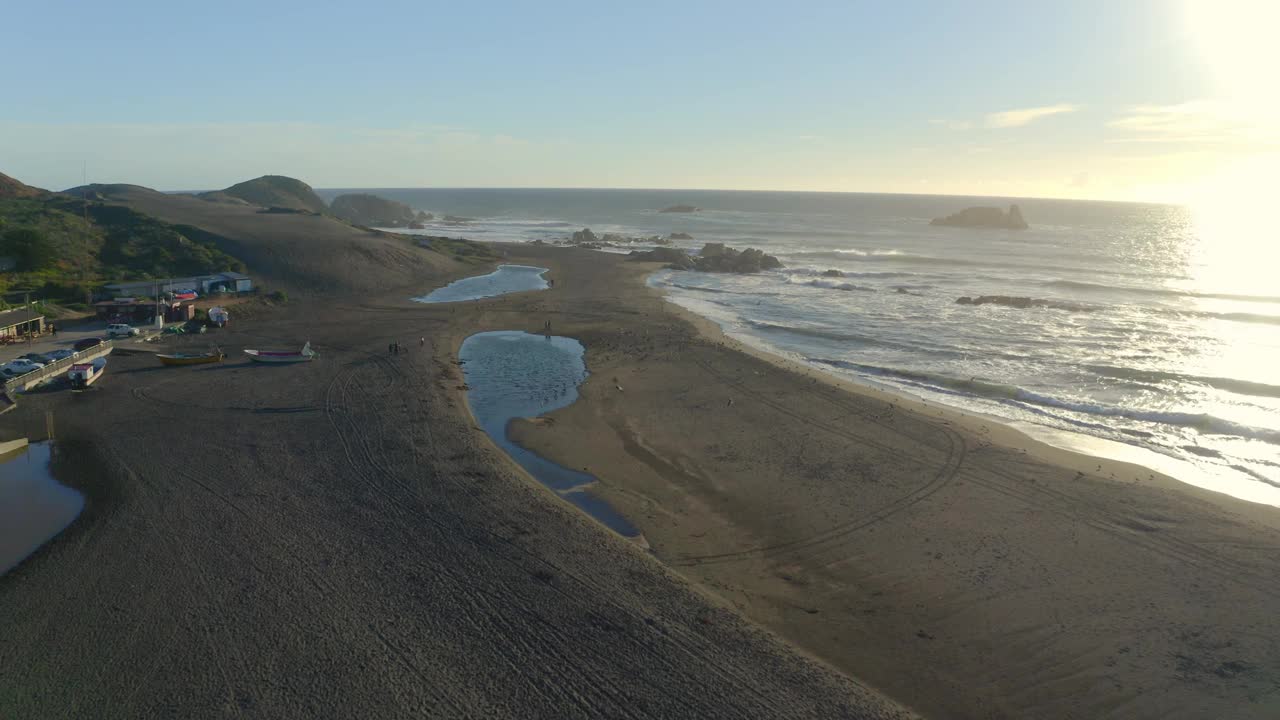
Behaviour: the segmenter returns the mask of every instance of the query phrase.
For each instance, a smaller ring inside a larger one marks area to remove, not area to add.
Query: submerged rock
[[[1036,308],[1046,308],[1073,311],[1090,311],[1096,308],[1086,305],[1064,301],[1017,296],[988,295],[975,297],[964,296],[957,299],[954,303],[962,305],[984,305],[991,304],[1021,309]]]
[[[687,233],[683,232],[674,232],[667,236],[667,241],[684,240],[694,240],[693,236]]]
[[[700,212],[702,209],[692,205],[678,204],[680,205],[672,205],[659,211],[662,213],[689,213]]]
[[[1028,225],[1025,221],[1017,204],[1011,205],[1007,213],[996,207],[971,207],[942,218],[934,218],[929,225],[938,226],[980,228],[1018,229],[1028,229]]]
[[[749,248],[740,251],[727,247],[722,243],[706,243],[697,257],[692,257],[683,251],[673,248],[659,248],[646,252],[636,251],[630,254],[634,259],[669,263],[668,267],[706,272],[733,273],[746,274],[783,267],[776,257],[768,255],[757,249]]]
[[[844,273],[837,269],[828,269],[821,274],[825,277],[844,277]]]

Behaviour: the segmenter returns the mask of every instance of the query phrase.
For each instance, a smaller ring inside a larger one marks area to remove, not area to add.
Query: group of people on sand
[[[398,341],[394,341],[388,344],[388,350],[389,354],[399,354],[402,350],[400,343]],[[425,337],[420,337],[420,347],[425,347]],[[406,353],[407,349],[405,349]]]

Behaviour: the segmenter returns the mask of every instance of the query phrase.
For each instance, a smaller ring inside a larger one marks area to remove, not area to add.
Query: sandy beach
[[[531,246],[501,246],[509,262],[548,267],[555,288],[462,304],[422,305],[408,299],[478,269],[435,262],[389,244],[379,254],[308,260],[296,299],[219,334],[231,362],[199,369],[163,369],[147,356],[118,357],[92,397],[36,392],[0,421],[14,435],[56,419],[56,474],[88,494],[87,511],[68,531],[0,581],[0,609],[8,634],[0,649],[0,717],[807,717],[1268,718],[1280,713],[1280,654],[1272,616],[1280,591],[1275,559],[1280,537],[1275,511],[1184,486],[1140,468],[1053,450],[995,424],[836,381],[746,349],[665,302],[643,283],[652,266],[607,254]],[[463,339],[483,330],[541,330],[549,319],[554,333],[581,341],[590,373],[578,402],[538,422],[513,423],[514,439],[546,457],[600,478],[593,490],[643,532],[647,547],[612,534],[527,477],[473,425],[456,359]],[[308,341],[322,354],[314,364],[283,368],[248,366],[238,349]],[[289,273],[284,251],[257,249],[282,278]],[[391,341],[405,343],[408,353],[387,355]],[[380,284],[379,265],[396,266]]]
[[[465,407],[451,339],[468,334],[478,315],[456,307],[419,305],[408,299],[478,269],[448,264],[432,253],[387,242],[387,256],[354,253],[307,259],[288,304],[239,320],[215,336],[173,340],[165,347],[198,350],[214,339],[231,353],[225,364],[175,370],[144,355],[116,354],[94,393],[35,392],[0,419],[4,434],[40,436],[51,411],[57,439],[54,474],[87,495],[86,510],[69,529],[1,579],[0,716],[17,718],[138,717],[685,717],[909,718],[894,702],[801,653],[670,570],[634,544],[608,533],[519,472],[473,425]],[[260,252],[288,260],[279,249],[305,237],[323,248],[365,242],[368,234],[342,230],[314,239],[318,219],[301,217],[259,237]],[[309,339],[322,359],[290,368],[247,364],[240,348],[298,346]],[[495,299],[483,316],[518,327],[530,316]],[[390,269],[377,292],[378,264],[404,255],[415,262]],[[399,340],[409,352],[388,356],[387,343]],[[254,223],[249,213],[225,221]]]

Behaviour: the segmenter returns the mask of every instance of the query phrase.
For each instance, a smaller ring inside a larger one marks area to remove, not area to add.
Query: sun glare
[[[1198,283],[1205,291],[1271,294],[1276,285],[1275,269],[1280,266],[1280,249],[1274,241],[1274,179],[1280,168],[1280,152],[1245,159],[1229,165],[1200,184],[1191,203],[1197,237],[1196,251],[1192,254]]]
[[[1186,8],[1187,23],[1199,53],[1210,69],[1221,93],[1238,100],[1263,103],[1268,109],[1275,109],[1280,98],[1274,76],[1276,68],[1280,67],[1280,45],[1277,35],[1280,24],[1280,3],[1273,0],[1188,0]]]

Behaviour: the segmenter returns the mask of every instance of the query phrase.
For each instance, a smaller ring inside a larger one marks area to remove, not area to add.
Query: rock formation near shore
[[[680,204],[667,207],[659,211],[661,213],[689,213],[700,212],[701,208],[691,205]]]
[[[667,241],[684,240],[694,240],[693,236],[687,233],[683,232],[674,232],[667,236]]]
[[[844,273],[837,269],[828,269],[821,274],[825,277],[836,277],[840,278],[844,277]]]
[[[747,248],[741,251],[726,247],[723,243],[706,243],[697,256],[690,256],[682,250],[671,248],[658,248],[648,251],[633,251],[630,256],[636,260],[667,263],[672,269],[695,270],[704,272],[749,274],[783,267],[776,257],[768,255],[757,249]]]
[[[1090,311],[1096,308],[1087,305],[1066,301],[1018,296],[989,295],[973,297],[965,296],[957,298],[954,304],[967,305],[984,305],[991,304],[1020,309],[1037,308],[1045,308],[1075,311]]]
[[[341,195],[333,199],[330,205],[331,212],[339,218],[356,225],[372,227],[407,227],[411,223],[418,222],[418,214],[414,209],[403,203],[367,193]]]
[[[670,239],[657,235],[645,237],[636,237],[615,233],[608,233],[598,236],[589,228],[574,232],[565,243],[573,245],[594,249],[642,244],[663,246],[672,244]]]
[[[1013,229],[1020,230],[1029,228],[1022,215],[1019,206],[1015,204],[1010,206],[1009,211],[1006,213],[995,207],[971,207],[945,217],[933,219],[929,225],[955,227]]]
[[[319,214],[327,214],[328,207],[309,185],[299,180],[285,176],[267,175],[228,187],[222,193],[265,208],[284,208],[309,211]]]

